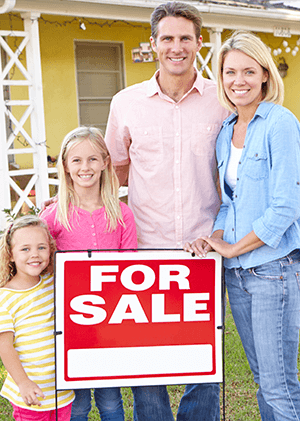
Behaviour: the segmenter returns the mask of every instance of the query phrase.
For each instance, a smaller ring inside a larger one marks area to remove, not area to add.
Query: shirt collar
[[[264,101],[260,103],[257,109],[254,118],[257,114],[258,115],[263,118],[266,119],[271,110],[275,105],[274,103],[270,102],[264,102]]]
[[[159,70],[157,70],[153,76],[149,81],[147,89],[147,97],[151,97],[155,95],[155,94],[159,94],[163,95],[157,80],[159,74]],[[195,69],[197,73],[197,76],[195,81],[190,91],[192,91],[194,88],[197,89],[201,96],[203,94],[204,86],[204,79],[199,72]]]
[[[266,119],[271,110],[275,105],[274,103],[268,102],[264,102],[264,101],[259,104],[259,105],[252,120],[255,119],[256,116],[260,116],[261,118]],[[237,118],[237,114],[233,113],[223,122],[223,126],[227,126],[234,122]]]

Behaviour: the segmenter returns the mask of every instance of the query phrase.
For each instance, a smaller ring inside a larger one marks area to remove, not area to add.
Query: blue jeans
[[[255,381],[259,386],[257,397],[262,421],[300,421],[300,386],[297,376],[297,363],[300,317],[300,251],[296,250],[284,258],[273,261],[251,269],[225,269],[225,279],[232,313]]]
[[[177,416],[177,421],[220,421],[220,410],[219,397],[220,389],[219,384],[215,383],[209,384],[196,384],[186,385],[185,391],[180,403]],[[138,387],[132,387],[134,398],[134,421],[175,421],[170,406],[169,398],[166,386],[142,386]]]
[[[121,388],[115,387],[111,388],[100,388],[94,389],[94,394],[95,402],[100,414],[101,421],[124,421],[124,414],[122,397],[120,389]],[[72,406],[71,421],[88,421],[88,415],[91,409],[91,389],[77,389],[75,392],[75,399]]]

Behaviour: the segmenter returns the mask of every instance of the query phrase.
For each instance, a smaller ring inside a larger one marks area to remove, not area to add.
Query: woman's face
[[[267,73],[258,62],[239,50],[233,50],[228,52],[224,60],[222,78],[224,90],[229,99],[236,107],[238,111],[247,108],[257,108],[262,99],[262,84],[267,81],[268,77]]]

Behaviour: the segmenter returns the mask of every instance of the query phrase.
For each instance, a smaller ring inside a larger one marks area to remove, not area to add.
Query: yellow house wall
[[[300,45],[299,50],[296,56],[294,56],[290,53],[292,52],[286,53],[284,48],[282,44],[283,38],[275,37],[269,34],[258,34],[264,42],[268,45],[273,49],[281,48],[282,53],[275,57],[274,60],[277,65],[281,62],[280,57],[284,57],[285,60],[289,67],[287,72],[287,76],[283,78],[285,90],[285,99],[283,105],[292,111],[300,122],[300,80],[299,76],[300,60]],[[296,45],[299,36],[293,36],[289,38],[285,38],[292,50]]]

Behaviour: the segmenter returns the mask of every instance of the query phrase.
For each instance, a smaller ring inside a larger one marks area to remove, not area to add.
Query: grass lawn
[[[255,395],[257,388],[253,381],[251,372],[247,361],[237,332],[232,317],[229,304],[228,303],[227,308],[225,334],[225,398],[226,405],[225,412],[226,421],[259,421],[260,417]],[[133,421],[133,397],[130,388],[123,388],[122,391],[126,421]],[[184,389],[184,386],[168,386],[172,410],[173,410],[174,418]],[[0,396],[0,421],[13,421],[10,404]],[[99,421],[100,417],[94,405],[89,417],[89,421]],[[5,379],[5,371],[0,359],[0,387]],[[221,393],[221,414],[222,412],[222,391]],[[298,366],[300,368],[300,360]]]

